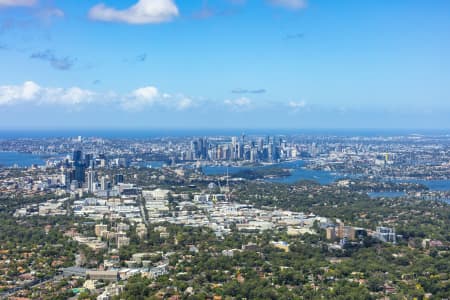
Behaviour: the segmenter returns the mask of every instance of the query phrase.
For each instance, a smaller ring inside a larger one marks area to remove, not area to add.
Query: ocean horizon
[[[43,138],[74,137],[78,136],[91,137],[116,138],[146,138],[169,137],[215,136],[239,136],[243,134],[248,135],[295,135],[318,136],[362,136],[366,137],[383,136],[396,136],[415,135],[450,136],[450,129],[367,129],[357,128],[351,129],[319,128],[315,129],[311,128],[286,129],[242,128],[220,128],[202,129],[198,128],[186,129],[169,128],[135,129],[115,129],[60,129],[56,130],[46,129],[38,130],[34,129],[30,130],[21,129],[13,130],[0,130],[0,139],[29,138]]]

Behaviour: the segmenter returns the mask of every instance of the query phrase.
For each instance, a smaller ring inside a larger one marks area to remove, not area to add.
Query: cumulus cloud
[[[306,106],[306,102],[302,100],[303,101],[294,102],[296,101],[290,101],[288,104],[289,107],[294,108],[302,108]]]
[[[54,89],[45,89],[45,98],[43,98],[44,103],[48,103],[59,104],[59,103],[67,105],[75,105],[92,102],[97,94],[91,91],[82,89],[78,87],[70,87],[72,88],[64,89],[60,88]]]
[[[145,86],[124,94],[119,94],[112,91],[101,93],[95,92],[77,87],[64,88],[56,87],[43,87],[32,81],[27,81],[20,85],[6,85],[0,86],[0,106],[10,106],[23,104],[42,105],[63,105],[72,108],[77,108],[81,107],[85,104],[99,104],[101,103],[111,105],[114,107],[128,111],[141,111],[147,108],[156,107],[172,110],[184,110],[195,106],[195,101],[190,97],[180,94],[172,94],[160,92],[156,86]]]
[[[159,96],[159,92],[157,88],[152,86],[147,86],[149,87],[145,87],[137,89],[134,91],[133,91],[132,95],[137,99],[143,100],[145,101],[149,101]]]
[[[228,99],[224,101],[224,104],[229,107],[233,110],[237,111],[241,111],[246,110],[250,108],[252,103],[251,99],[244,97],[239,97],[241,98],[233,99]]]
[[[187,97],[183,97],[185,96],[181,97],[177,102],[176,105],[178,110],[183,110],[191,107],[192,105],[193,107],[193,100]]]
[[[40,87],[33,82],[29,81],[20,86],[0,86],[0,105],[5,105],[12,104],[23,101],[24,102],[33,100],[36,97],[40,90]]]
[[[140,111],[146,108],[155,106],[162,107],[167,109],[180,110],[184,110],[194,106],[194,102],[191,98],[186,96],[182,94],[177,94],[173,95],[168,93],[163,93],[159,91],[156,87],[152,86],[145,87],[139,88],[133,91],[129,94],[124,97],[120,104],[123,109],[129,111]]]
[[[269,0],[269,2],[273,5],[282,7],[295,10],[302,9],[306,7],[307,5],[307,1],[305,0]]]
[[[78,87],[73,87],[65,89],[63,88],[48,88],[39,86],[38,84],[32,81],[27,81],[20,85],[10,85],[0,86],[0,106],[20,104],[34,104],[38,105],[45,104],[69,105],[69,106],[92,102],[96,98],[96,93],[91,91],[82,89]]]
[[[157,88],[152,86],[148,86],[146,87],[140,88],[133,91],[129,96],[125,97],[121,104],[122,107],[127,110],[140,110],[144,107],[153,105],[158,102],[164,100]]]
[[[306,101],[302,100],[303,101],[291,101],[288,103],[288,107],[294,112],[297,112],[306,108],[307,106],[307,105]]]
[[[30,57],[30,58],[35,59],[37,59],[49,62],[52,67],[59,70],[68,70],[72,68],[76,60],[76,59],[67,56],[65,57],[57,57],[54,53],[54,52],[50,50],[45,50],[47,51],[43,51],[32,53]]]
[[[32,6],[36,4],[37,2],[37,0],[0,0],[0,7],[4,7],[23,6]]]
[[[91,8],[89,12],[89,17],[94,20],[116,22],[120,22],[132,24],[146,24],[167,22],[178,16],[179,14],[178,8],[172,0],[139,0],[135,5],[123,10],[119,10],[115,8],[109,7],[103,4],[99,4]]]
[[[102,92],[98,92],[74,86],[66,88],[58,87],[44,87],[33,81],[27,81],[22,84],[14,85],[0,85],[0,107],[9,107],[17,105],[48,106],[59,106],[67,108],[74,111],[90,106],[106,105],[114,109],[137,113],[151,110],[182,111],[198,107],[213,108],[223,109],[225,107],[234,112],[240,112],[249,110],[253,108],[252,100],[246,97],[242,97],[220,101],[215,101],[201,97],[191,97],[181,93],[166,93],[151,85],[138,88],[126,93],[119,93],[112,91]],[[290,105],[297,108],[302,105],[292,101]]]

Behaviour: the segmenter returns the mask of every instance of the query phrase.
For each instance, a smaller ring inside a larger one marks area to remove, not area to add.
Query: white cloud
[[[251,104],[252,104],[251,99],[244,97],[239,97],[241,98],[233,99],[228,99],[224,101],[224,104],[230,107],[234,110],[239,111],[245,110],[250,108]]]
[[[176,104],[177,104],[177,109],[179,110],[183,110],[189,108],[193,105],[193,103],[192,99],[183,96]]]
[[[222,102],[211,101],[196,97],[191,97],[178,92],[173,94],[160,91],[156,86],[145,86],[131,91],[131,92],[119,94],[113,91],[105,92],[96,92],[78,87],[60,88],[62,87],[43,87],[32,81],[27,81],[19,85],[0,85],[0,106],[29,105],[39,106],[46,105],[62,106],[68,108],[77,110],[90,105],[106,104],[116,109],[121,109],[130,112],[139,112],[151,109],[159,109],[173,111],[183,111],[197,107],[214,108],[222,108],[227,107],[230,111],[237,112],[249,111],[255,107],[252,100],[246,97],[241,97],[232,99],[228,99]],[[290,101],[285,105],[293,112],[297,112],[301,110],[310,110],[305,100],[299,101]],[[270,108],[280,104],[269,103],[267,107]]]
[[[225,100],[225,104],[239,106],[247,106],[251,104],[251,100],[245,97],[243,97],[233,100]]]
[[[296,109],[300,109],[306,107],[306,102],[302,100],[303,101],[294,102],[296,101],[290,101],[288,104],[289,107]]]
[[[19,86],[0,86],[0,105],[7,105],[22,101],[30,101],[34,99],[40,92],[41,88],[35,83],[31,81],[26,81],[23,85]]]
[[[14,85],[0,85],[0,107],[10,107],[18,105],[39,106],[55,106],[64,107],[74,111],[91,106],[106,105],[112,109],[123,110],[129,112],[139,112],[148,111],[152,109],[170,111],[182,111],[194,108],[203,107],[207,109],[212,108],[217,108],[222,109],[226,107],[232,111],[240,112],[249,110],[253,108],[253,103],[251,99],[244,97],[226,100],[222,102],[213,101],[200,97],[193,97],[180,93],[169,93],[161,91],[156,87],[151,85],[138,88],[127,93],[118,93],[114,91],[97,92],[77,87],[60,88],[62,87],[44,87],[32,81],[27,81],[22,84]]]
[[[190,108],[194,105],[194,101],[190,98],[182,94],[177,94],[173,95],[168,93],[161,93],[156,87],[152,86],[145,87],[139,88],[133,91],[128,95],[124,97],[120,104],[123,109],[130,111],[140,111],[148,107],[155,107],[153,106],[163,107],[168,109],[183,110]]]
[[[140,111],[150,107],[157,107],[175,110],[184,110],[192,107],[196,104],[193,99],[182,94],[175,94],[163,93],[153,86],[142,87],[134,90],[129,93],[120,95],[113,91],[101,93],[99,93],[77,87],[64,88],[56,87],[43,87],[32,81],[27,81],[20,85],[6,85],[0,86],[0,106],[10,106],[23,104],[40,105],[62,105],[73,108],[78,108],[84,104],[97,103],[106,103],[110,105],[114,105],[118,108],[129,111]]]
[[[152,86],[147,86],[149,87],[145,87],[137,89],[132,93],[135,98],[144,101],[152,101],[157,97],[159,97],[159,93],[157,88]]]
[[[0,0],[0,7],[4,7],[23,6],[32,6],[36,4],[37,2],[37,0]]]
[[[32,81],[27,81],[20,85],[12,85],[0,86],[0,106],[7,105],[11,105],[27,103],[39,105],[44,104],[55,104],[71,106],[91,102],[96,98],[97,94],[91,91],[82,89],[78,87],[72,87],[67,89],[61,88],[50,88],[42,87]]]
[[[302,9],[306,7],[307,5],[307,1],[305,0],[269,0],[270,3],[274,5],[290,9],[294,9],[294,10],[298,9]]]
[[[89,12],[89,16],[91,19],[103,21],[122,22],[132,24],[140,24],[159,23],[166,22],[171,20],[179,15],[178,9],[173,0],[139,0],[136,4],[124,10],[120,10],[107,6],[103,4],[99,4],[91,8]]]
[[[132,92],[129,96],[125,97],[121,104],[122,108],[126,110],[140,110],[147,106],[155,105],[153,104],[164,100],[164,97],[160,93],[156,87],[150,86],[139,88]]]
[[[49,103],[69,105],[77,105],[85,103],[89,103],[97,99],[96,98],[97,94],[93,92],[88,90],[84,90],[78,87],[72,87],[68,89],[57,88],[53,89],[46,89],[46,94],[44,99],[43,97],[43,103]]]

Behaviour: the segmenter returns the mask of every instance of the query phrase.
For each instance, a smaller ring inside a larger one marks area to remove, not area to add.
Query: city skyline
[[[183,2],[170,0],[96,1],[80,2],[36,0],[0,0],[0,64],[5,71],[0,73],[0,129],[83,129],[212,128],[385,128],[450,129],[450,90],[446,84],[450,78],[450,51],[448,14],[450,3],[443,1],[356,1],[334,2],[319,0],[272,0],[262,1],[228,0]]]

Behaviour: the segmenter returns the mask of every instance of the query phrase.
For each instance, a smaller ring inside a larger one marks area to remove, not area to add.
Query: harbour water
[[[12,167],[16,165],[20,167],[29,167],[32,165],[45,165],[46,159],[38,155],[30,153],[14,152],[0,152],[0,167]],[[137,166],[145,168],[160,168],[168,162],[162,161],[145,161],[134,164]],[[61,157],[65,157],[62,154]]]
[[[28,167],[32,165],[43,165],[45,164],[45,160],[41,157],[37,155],[31,153],[11,152],[0,152],[0,166],[7,167],[11,167],[15,165],[16,165],[20,167]]]
[[[321,184],[329,184],[343,177],[333,173],[325,171],[310,170],[305,168],[305,162],[300,160],[295,161],[285,162],[277,164],[265,166],[232,166],[228,167],[224,166],[207,166],[203,167],[204,174],[209,175],[226,175],[228,169],[229,174],[234,174],[244,170],[248,170],[258,168],[266,168],[277,167],[289,169],[291,170],[291,174],[289,176],[283,177],[266,179],[267,181],[290,184],[303,180],[312,180],[317,182]]]
[[[322,184],[329,184],[334,182],[339,179],[347,177],[341,174],[337,174],[332,172],[317,170],[312,170],[305,168],[305,162],[297,159],[297,161],[285,162],[278,164],[267,166],[259,166],[255,167],[249,166],[232,166],[228,167],[224,166],[207,166],[203,167],[203,172],[207,175],[225,175],[228,169],[229,174],[234,174],[240,171],[257,168],[269,168],[274,166],[284,168],[291,169],[291,175],[284,177],[267,179],[267,181],[290,184],[303,180],[312,180]],[[398,180],[398,182],[410,182],[423,184],[433,191],[450,191],[450,180]],[[376,193],[372,193],[372,197],[380,196],[389,197],[396,197],[404,195],[391,192],[378,195]]]
[[[272,165],[260,166],[232,166],[228,167],[224,166],[203,166],[203,172],[207,175],[225,175],[228,169],[229,174],[234,174],[240,171],[257,168],[270,168],[274,166],[289,169],[291,170],[291,175],[284,177],[266,179],[267,181],[281,183],[291,184],[303,180],[310,180],[315,181],[321,184],[330,184],[345,176],[331,172],[318,170],[312,170],[305,168],[305,162],[301,160],[295,160]],[[0,152],[0,166],[9,167],[16,165],[20,167],[28,167],[32,165],[45,165],[45,159],[38,155],[30,153],[10,152]],[[398,182],[407,182],[420,183],[426,185],[431,191],[450,191],[450,180],[398,180]],[[151,162],[143,162],[141,166],[146,167],[160,168],[165,162],[155,161]],[[372,194],[372,197],[380,196],[393,197],[401,196],[403,195],[392,193],[380,195]]]

